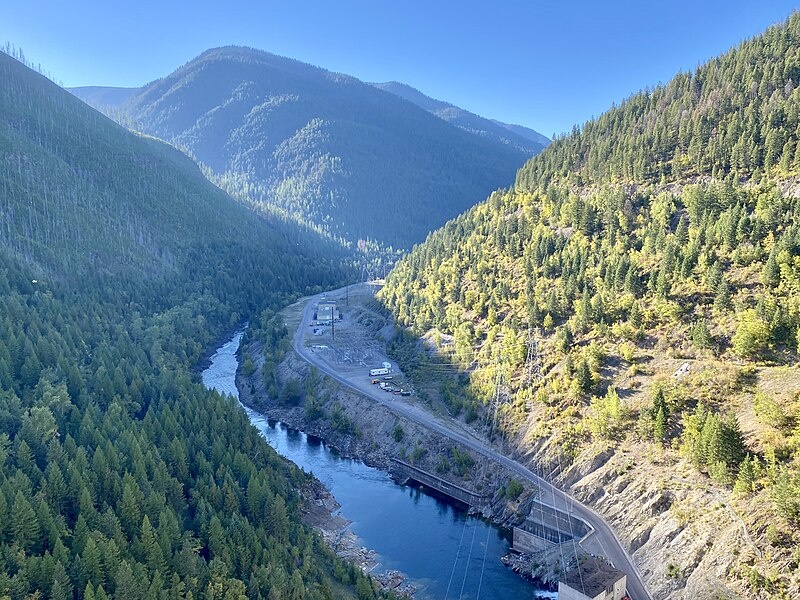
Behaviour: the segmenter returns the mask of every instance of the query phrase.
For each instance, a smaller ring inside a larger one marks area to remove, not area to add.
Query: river
[[[501,564],[500,558],[509,548],[508,533],[480,519],[467,515],[464,510],[430,496],[413,487],[397,485],[383,472],[358,461],[340,457],[320,440],[271,420],[244,406],[252,423],[276,451],[322,481],[341,505],[339,514],[352,522],[350,528],[362,545],[378,552],[378,570],[396,569],[409,576],[409,582],[416,586],[418,600],[506,600],[529,599],[542,593]],[[238,365],[236,354],[243,334],[239,332],[213,355],[210,366],[201,374],[205,386],[239,398],[234,376]]]

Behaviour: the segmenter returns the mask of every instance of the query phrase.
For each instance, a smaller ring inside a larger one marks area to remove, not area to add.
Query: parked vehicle
[[[377,376],[386,375],[390,372],[389,369],[385,368],[378,368],[372,369],[369,371],[369,375],[373,377]]]

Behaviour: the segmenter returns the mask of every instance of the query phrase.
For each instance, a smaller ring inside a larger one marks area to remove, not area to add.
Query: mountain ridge
[[[432,227],[457,214],[490,191],[509,184],[528,155],[518,149],[469,133],[388,92],[383,92],[355,78],[251,48],[225,47],[210,49],[165,77],[150,83],[116,109],[138,129],[184,148],[210,169],[215,181],[237,196],[277,210],[353,245],[359,239],[371,240],[383,246],[409,247],[423,239]]]
[[[343,283],[353,272],[339,263],[335,246],[315,245],[292,228],[257,215],[208,181],[190,158],[165,142],[131,132],[11,57],[0,52],[0,315],[0,590],[15,597],[90,598],[202,597],[210,593],[231,598],[304,597],[310,600],[364,595],[386,598],[358,568],[343,562],[301,521],[301,508],[312,479],[283,459],[262,438],[236,402],[204,387],[193,370],[214,340],[249,320],[254,333],[283,306],[301,295]]]
[[[372,83],[376,88],[392,93],[417,105],[444,120],[474,134],[492,139],[501,143],[510,145],[530,154],[538,154],[551,142],[547,137],[534,130],[524,126],[505,123],[501,121],[483,117],[456,106],[451,103],[429,97],[419,90],[401,82],[390,81],[381,83]]]
[[[88,104],[99,109],[112,109],[122,104],[133,95],[141,88],[133,87],[95,86],[79,86],[77,87],[69,87],[65,89]]]

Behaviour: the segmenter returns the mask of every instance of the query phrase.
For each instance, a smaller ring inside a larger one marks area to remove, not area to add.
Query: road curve
[[[598,545],[602,548],[607,559],[627,574],[627,591],[632,600],[652,600],[633,561],[623,547],[611,528],[600,515],[590,508],[540,477],[523,465],[497,451],[480,439],[456,430],[449,424],[415,404],[408,403],[396,396],[389,395],[370,384],[365,376],[346,376],[339,373],[304,344],[304,336],[313,317],[314,307],[323,295],[334,296],[345,288],[309,297],[303,310],[302,317],[293,338],[294,351],[304,360],[340,383],[366,396],[396,413],[445,436],[502,465],[514,474],[531,482],[542,491],[543,500],[555,507],[567,511],[591,526],[595,530],[588,536],[595,536]]]

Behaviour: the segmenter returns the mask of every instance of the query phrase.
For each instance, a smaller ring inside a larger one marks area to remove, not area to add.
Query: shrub
[[[289,406],[298,406],[303,396],[303,388],[299,380],[300,379],[291,379],[286,382],[281,391],[280,400],[282,404]]]
[[[505,493],[506,497],[512,500],[518,499],[524,489],[522,483],[516,479],[511,479],[508,483],[505,489]]]

